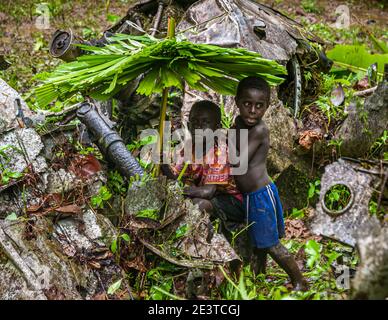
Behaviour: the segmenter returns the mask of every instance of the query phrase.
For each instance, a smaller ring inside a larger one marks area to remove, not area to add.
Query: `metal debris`
[[[99,112],[95,105],[91,103],[83,103],[77,111],[77,115],[80,120],[87,128],[92,135],[94,140],[101,150],[117,167],[120,172],[125,176],[129,178],[132,176],[137,175],[141,176],[145,173],[139,164],[127,149],[122,139],[117,132],[112,129],[112,122],[106,119]]]
[[[182,32],[187,39],[195,43],[203,43],[227,47],[242,47],[259,53],[265,58],[277,61],[290,67],[289,84],[293,86],[291,92],[293,103],[289,103],[294,109],[294,116],[298,115],[301,102],[302,91],[301,80],[301,68],[296,56],[315,51],[307,42],[311,41],[323,44],[321,39],[304,30],[300,24],[270,7],[256,2],[245,0],[222,0],[218,1],[208,0],[201,0],[193,4],[185,13],[177,28],[177,32]],[[233,99],[225,105],[226,110],[232,109],[236,110]],[[188,111],[191,105],[184,101],[184,111]],[[316,62],[326,59],[322,52]],[[214,102],[219,101],[219,95],[214,95]],[[204,98],[202,93],[192,92]]]
[[[377,187],[380,181],[379,177],[363,171],[361,164],[348,161],[340,158],[338,161],[325,167],[325,172],[321,180],[321,186],[320,197],[313,216],[309,222],[310,228],[313,233],[335,239],[351,246],[355,246],[358,238],[358,233],[362,230],[367,230],[372,231],[380,228],[380,223],[376,217],[369,214],[369,202],[373,192],[373,189]],[[338,212],[333,212],[326,208],[324,201],[325,195],[330,188],[338,184],[342,184],[348,187],[351,193],[351,200],[347,207]]]

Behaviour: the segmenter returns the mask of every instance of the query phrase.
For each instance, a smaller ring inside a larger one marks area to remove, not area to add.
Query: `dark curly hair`
[[[203,110],[210,111],[215,118],[218,124],[219,123],[221,122],[221,111],[217,104],[213,103],[212,101],[206,100],[200,100],[202,101],[195,102],[192,107],[190,113],[190,117],[195,110],[201,111]]]
[[[252,88],[257,89],[263,91],[266,95],[269,102],[270,96],[270,87],[269,85],[263,78],[250,76],[252,77],[247,77],[240,81],[237,88],[236,99],[240,98],[244,90]]]

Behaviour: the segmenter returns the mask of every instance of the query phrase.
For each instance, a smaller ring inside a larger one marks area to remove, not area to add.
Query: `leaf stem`
[[[189,164],[188,162],[185,162],[184,166],[177,179],[177,181],[181,181],[182,178],[186,171]]]
[[[164,134],[164,127],[166,116],[168,98],[168,94],[169,88],[165,88],[163,89],[162,98],[162,103],[160,116],[159,127],[158,153],[161,158],[162,154],[162,149]],[[168,18],[168,23],[167,38],[172,39],[175,37],[175,19],[171,17]],[[158,176],[160,172],[160,163],[155,166],[154,176]]]

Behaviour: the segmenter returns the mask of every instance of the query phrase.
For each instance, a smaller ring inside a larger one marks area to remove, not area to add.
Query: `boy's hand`
[[[214,195],[216,191],[216,185],[208,184],[210,185],[206,185],[199,187],[191,186],[187,186],[183,189],[183,193],[187,196],[193,198],[211,199]]]
[[[176,180],[178,177],[178,175],[174,174],[174,173],[171,168],[170,165],[166,164],[161,164],[160,168],[161,168],[162,173],[169,179]]]

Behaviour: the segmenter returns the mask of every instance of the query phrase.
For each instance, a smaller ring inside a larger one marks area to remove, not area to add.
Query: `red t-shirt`
[[[196,164],[193,157],[193,163],[190,163],[183,174],[183,178],[186,184],[200,186],[211,184],[216,184],[218,192],[231,194],[242,201],[242,196],[237,188],[233,177],[230,172],[231,168],[227,156],[227,145],[218,146],[216,145],[208,151],[208,153],[203,157],[202,164]],[[175,175],[179,175],[184,168],[183,157],[183,149],[180,158],[176,164],[170,167]]]

